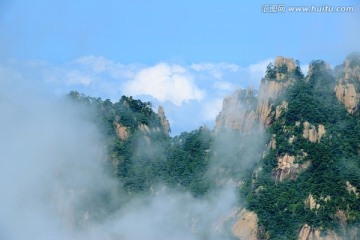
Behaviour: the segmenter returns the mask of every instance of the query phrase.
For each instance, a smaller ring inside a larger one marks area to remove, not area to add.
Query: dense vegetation
[[[259,218],[259,224],[263,226],[268,237],[272,239],[296,239],[300,228],[306,223],[311,226],[324,230],[335,230],[341,234],[345,233],[341,227],[341,220],[336,217],[336,213],[340,210],[345,213],[348,226],[358,224],[360,220],[360,199],[352,192],[347,192],[345,182],[349,181],[355,188],[360,189],[360,158],[359,154],[360,144],[360,122],[359,114],[350,115],[335,97],[333,91],[335,84],[335,78],[330,70],[322,60],[311,62],[312,73],[305,78],[298,78],[280,101],[285,100],[289,103],[287,111],[269,127],[269,131],[276,139],[276,149],[271,149],[260,164],[264,168],[256,178],[249,179],[242,191],[247,200],[247,207],[257,213]],[[274,185],[273,171],[277,166],[277,158],[286,154],[294,156],[302,156],[303,152],[307,153],[307,157],[297,157],[299,165],[310,159],[311,165],[294,180],[288,179]],[[319,143],[311,142],[303,137],[303,124],[306,121],[317,127],[320,123],[325,126],[326,134]],[[321,206],[317,209],[311,209],[305,206],[304,201],[310,194],[314,195],[316,202]],[[293,143],[289,143],[289,137],[295,136]],[[262,238],[266,238],[263,233]]]
[[[130,194],[147,191],[159,184],[165,184],[175,188],[180,188],[190,191],[195,196],[201,196],[205,194],[209,188],[210,182],[205,176],[208,167],[210,147],[212,139],[210,130],[205,127],[189,132],[185,132],[173,138],[171,138],[167,132],[164,132],[159,117],[152,109],[151,102],[144,103],[131,97],[122,96],[118,102],[113,103],[108,99],[104,101],[99,98],[94,98],[82,95],[77,92],[70,92],[69,97],[78,103],[87,105],[95,112],[95,116],[94,120],[97,124],[106,134],[108,152],[111,158],[109,161],[110,167],[118,178],[126,191]],[[128,133],[126,138],[122,139],[117,136],[115,124],[120,124]]]
[[[98,98],[88,97],[72,91],[69,96],[75,102],[89,106],[95,113],[94,122],[105,132],[107,150],[109,154],[109,169],[119,180],[129,195],[151,191],[158,185],[164,185],[172,188],[189,191],[196,197],[202,197],[212,188],[229,179],[240,187],[240,205],[257,213],[259,228],[258,235],[260,239],[297,239],[299,231],[305,223],[324,232],[332,230],[348,238],[350,228],[360,223],[360,198],[353,192],[347,189],[346,181],[360,190],[360,113],[349,114],[344,107],[335,97],[334,88],[337,80],[344,75],[343,65],[332,71],[324,61],[317,60],[310,63],[310,73],[305,77],[301,71],[299,61],[294,70],[289,71],[286,65],[278,67],[268,65],[264,80],[273,81],[291,81],[291,85],[284,94],[273,101],[274,108],[285,100],[289,105],[277,119],[274,118],[264,135],[259,134],[245,135],[235,131],[224,131],[216,135],[205,127],[173,137],[163,129],[159,116],[153,110],[151,103],[146,103],[124,96],[116,103]],[[275,183],[275,171],[278,166],[278,158],[285,155],[295,156],[295,164],[311,163],[298,174]],[[326,133],[320,141],[312,142],[303,137],[304,122],[308,122],[317,130],[321,124],[325,127]],[[350,65],[360,66],[360,54],[349,55]],[[311,194],[319,206],[312,209],[304,202]],[[126,137],[120,138],[116,130],[117,126],[125,128],[127,133]],[[276,148],[264,147],[265,142],[269,143],[272,137],[276,142]],[[339,216],[339,212],[344,215],[343,219]]]

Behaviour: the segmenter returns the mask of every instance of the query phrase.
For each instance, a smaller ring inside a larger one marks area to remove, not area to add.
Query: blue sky
[[[238,88],[252,87],[257,88],[264,71],[264,67],[278,55],[299,59],[305,69],[307,64],[313,59],[324,59],[333,66],[342,62],[346,55],[353,51],[360,51],[360,2],[353,0],[300,1],[296,0],[286,1],[286,6],[354,6],[354,13],[295,13],[287,11],[283,13],[262,13],[261,9],[263,5],[280,3],[276,1],[241,1],[237,0],[211,1],[128,0],[78,1],[56,1],[0,0],[0,78],[20,78],[25,82],[41,85],[54,94],[61,95],[70,90],[77,90],[96,97],[109,98],[115,101],[125,94],[153,102],[155,106],[163,105],[172,125],[173,134],[192,129],[204,124],[212,126],[215,117],[221,107],[222,98]]]

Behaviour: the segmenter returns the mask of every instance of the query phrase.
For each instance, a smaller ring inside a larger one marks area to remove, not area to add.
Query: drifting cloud
[[[114,65],[115,64],[111,61],[103,57],[87,56],[80,58],[73,61],[73,63],[90,67],[90,69],[96,73],[100,73],[105,71],[110,67]]]
[[[192,100],[199,101],[203,99],[204,95],[203,91],[196,86],[193,81],[193,76],[184,68],[178,65],[170,65],[163,63],[141,70],[135,75],[134,80],[127,83],[124,88],[124,92],[130,95],[150,95],[161,102],[169,101],[178,106],[185,102]]]
[[[213,87],[216,89],[228,91],[232,91],[237,88],[236,87],[233,83],[226,81],[216,81],[215,83],[214,81]]]
[[[111,60],[101,57],[93,56],[85,56],[77,59],[69,63],[73,67],[79,67],[86,71],[91,72],[95,74],[103,74],[115,79],[125,79],[127,80],[133,78],[136,73],[142,66],[138,64],[129,64],[127,65],[115,62]]]
[[[0,181],[0,191],[2,195],[2,203],[0,207],[0,239],[26,239],[30,236],[37,239],[109,239],[122,239],[126,240],[139,239],[155,240],[168,239],[187,239],[191,240],[208,239],[216,240],[225,239],[233,239],[229,236],[231,229],[225,228],[234,224],[235,216],[228,219],[226,215],[237,205],[236,192],[232,184],[222,184],[233,179],[221,179],[216,175],[221,186],[202,198],[195,198],[188,193],[175,191],[154,186],[154,194],[130,199],[128,193],[121,188],[121,183],[117,182],[104,171],[104,163],[107,159],[103,137],[91,120],[91,111],[74,106],[67,102],[53,97],[48,91],[50,83],[56,83],[64,87],[68,82],[60,82],[62,75],[66,80],[70,72],[79,78],[71,82],[72,86],[85,86],[84,91],[100,85],[101,79],[92,70],[81,71],[81,67],[77,68],[51,68],[46,63],[29,63],[16,74],[8,67],[0,66],[0,105],[3,114],[0,120]],[[194,89],[184,89],[191,92],[195,90],[201,92],[201,98],[193,102],[185,99],[180,106],[170,101],[166,101],[181,117],[182,122],[189,120],[197,128],[200,121],[211,121],[220,110],[224,89],[217,91],[212,82],[217,81],[209,78],[207,87],[196,81],[196,75],[188,68],[178,65],[158,64],[153,67],[141,68],[135,75],[134,79],[124,80],[126,84],[138,81],[145,81],[145,77],[164,77],[160,83],[167,85],[167,81],[176,86],[176,81],[185,82]],[[218,154],[226,153],[234,157],[239,155],[233,153],[239,149],[235,141],[226,138],[224,142],[216,143],[215,149]],[[55,69],[54,80],[41,82],[32,87],[32,80],[25,77],[31,75],[35,80],[45,72],[49,75]],[[225,157],[210,168],[218,170],[223,168]],[[250,144],[245,148],[250,152],[243,156],[254,156],[258,151],[250,151],[254,147]],[[104,81],[111,86],[118,85],[106,78]],[[85,80],[80,76],[91,76],[92,80]],[[106,72],[101,66],[96,71]],[[189,128],[186,121],[184,128]],[[41,69],[40,73],[35,70]]]
[[[110,176],[104,165],[107,159],[103,136],[91,120],[92,112],[88,109],[73,104],[63,99],[55,98],[44,90],[27,85],[25,79],[12,79],[4,80],[0,77],[0,106],[3,114],[0,120],[0,178],[1,203],[0,208],[0,239],[14,239],[19,240],[32,238],[41,240],[50,239],[66,239],[70,240],[97,239],[151,240],[180,239],[196,240],[203,239],[229,239],[228,230],[224,228],[222,219],[236,204],[236,194],[234,188],[228,187],[214,190],[202,198],[196,198],[187,193],[155,186],[152,194],[137,195],[133,198],[123,189],[119,181]],[[229,227],[234,223],[228,222]]]
[[[78,71],[71,71],[66,75],[67,79],[67,84],[70,85],[80,84],[84,85],[88,85],[92,83],[92,81],[91,77],[88,76],[83,73],[82,73]]]
[[[208,72],[213,78],[218,79],[222,79],[224,75],[227,72],[236,72],[239,70],[239,66],[235,64],[227,63],[203,63],[199,64],[193,64],[189,67],[192,69],[198,72]]]
[[[102,57],[90,55],[78,58],[66,63],[54,65],[43,61],[13,61],[1,64],[0,75],[4,78],[10,77],[26,78],[29,83],[34,84],[46,82],[49,88],[58,95],[63,95],[72,90],[76,90],[87,95],[118,101],[123,94],[146,101],[151,101],[154,106],[163,105],[167,116],[172,122],[172,133],[177,134],[183,131],[194,129],[201,125],[212,127],[216,116],[221,109],[221,99],[238,89],[250,87],[257,89],[268,65],[274,59],[267,59],[244,67],[231,63],[197,63],[189,64],[163,63],[147,66],[139,64],[124,64]],[[193,118],[183,117],[189,115]]]

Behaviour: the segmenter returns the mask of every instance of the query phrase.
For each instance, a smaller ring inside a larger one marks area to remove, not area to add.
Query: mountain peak
[[[291,71],[295,69],[296,68],[296,64],[293,58],[286,58],[282,56],[278,56],[278,58],[277,56],[274,62],[274,66],[278,68],[284,66],[284,65],[286,66],[288,71]]]

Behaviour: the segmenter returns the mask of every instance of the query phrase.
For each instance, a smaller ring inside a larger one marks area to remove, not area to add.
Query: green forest
[[[258,239],[297,239],[301,227],[306,224],[324,233],[331,230],[344,237],[349,239],[349,229],[360,224],[360,199],[355,192],[348,191],[346,182],[351,183],[352,187],[360,190],[360,117],[358,112],[350,114],[333,93],[338,80],[344,75],[344,66],[340,65],[332,71],[322,59],[310,62],[311,73],[306,76],[302,73],[299,61],[293,70],[289,70],[286,65],[278,67],[269,64],[263,81],[289,81],[293,83],[272,104],[273,110],[285,100],[288,104],[287,109],[266,128],[263,133],[250,135],[235,131],[217,133],[204,126],[189,132],[184,132],[177,136],[171,137],[169,131],[164,131],[159,115],[154,112],[152,104],[124,96],[117,102],[86,96],[74,91],[69,93],[67,97],[78,104],[88,106],[94,114],[93,120],[106,136],[106,148],[109,155],[108,164],[109,172],[117,178],[129,196],[151,191],[152,187],[162,184],[171,188],[190,192],[195,198],[201,198],[218,185],[220,178],[230,178],[243,183],[238,187],[239,205],[257,213],[259,226]],[[275,181],[276,169],[278,165],[278,159],[286,155],[295,156],[295,164],[306,167],[281,181]],[[303,137],[304,122],[309,122],[316,130],[322,125],[327,132],[317,141],[310,141]],[[360,54],[351,54],[347,59],[352,67],[360,65]],[[313,209],[303,203],[311,194],[318,205]],[[116,125],[126,129],[126,137],[120,139],[116,130]],[[276,141],[276,148],[269,147],[269,141]],[[280,80],[276,78],[278,72],[286,76]],[[338,217],[339,212],[345,215],[345,221]],[[349,82],[356,83],[357,79],[350,79]]]

